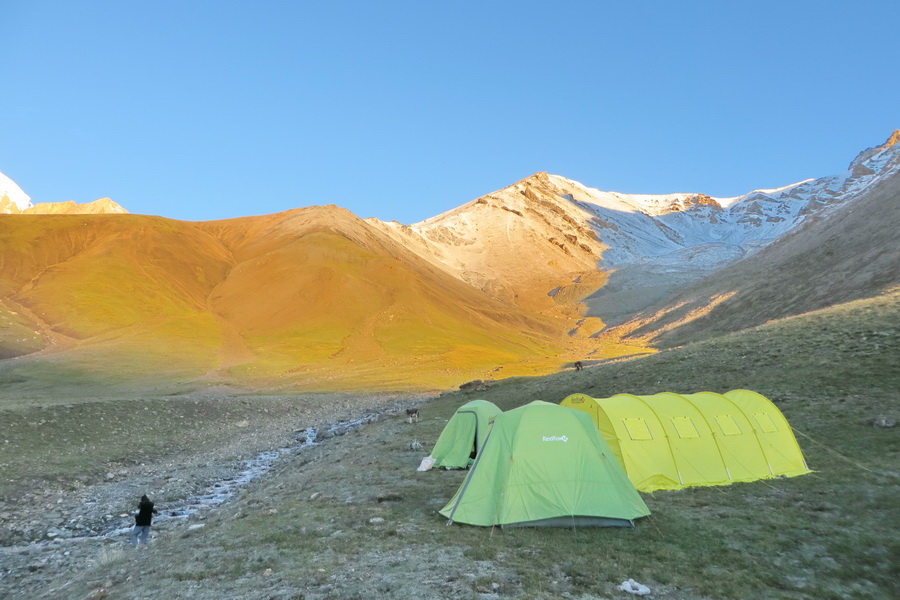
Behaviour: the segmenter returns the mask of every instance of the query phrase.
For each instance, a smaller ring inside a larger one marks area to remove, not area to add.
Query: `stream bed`
[[[341,436],[380,419],[383,413],[368,413],[358,417],[334,422],[322,427],[309,427],[294,431],[294,443],[277,449],[264,451],[224,470],[228,475],[207,485],[201,493],[157,504],[158,513],[153,520],[154,526],[163,525],[167,522],[186,520],[210,509],[223,505],[233,498],[240,490],[268,473],[287,457],[320,444],[331,438]],[[101,522],[95,522],[88,528],[76,519],[67,519],[65,524],[47,528],[45,539],[22,543],[0,546],[0,556],[24,552],[42,547],[76,543],[82,541],[111,539],[128,535],[133,527],[133,513],[116,515],[106,514]],[[84,514],[95,512],[103,513],[109,510],[98,501],[88,501],[81,504],[80,512]],[[201,522],[190,527],[202,527]]]

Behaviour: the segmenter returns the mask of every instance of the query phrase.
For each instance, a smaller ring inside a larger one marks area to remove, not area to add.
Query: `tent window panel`
[[[726,414],[721,415],[716,415],[715,419],[722,433],[727,436],[741,435],[742,431],[739,425],[736,421],[733,416]]]
[[[772,433],[778,430],[777,426],[771,418],[769,414],[765,413],[755,413],[753,416],[757,423],[761,431],[765,433]]]
[[[633,418],[623,418],[622,421],[629,435],[632,440],[652,440],[653,437],[648,426],[643,418],[635,417]]]
[[[671,421],[680,438],[687,439],[700,437],[700,435],[692,420],[688,417],[672,417]]]

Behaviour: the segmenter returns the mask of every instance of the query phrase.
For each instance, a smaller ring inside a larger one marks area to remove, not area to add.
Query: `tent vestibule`
[[[473,400],[459,407],[443,429],[429,457],[423,460],[423,464],[431,463],[430,467],[459,468],[469,467],[484,443],[495,417],[502,412],[495,404],[485,400]]]

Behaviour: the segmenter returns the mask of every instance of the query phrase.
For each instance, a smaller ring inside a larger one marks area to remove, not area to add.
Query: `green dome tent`
[[[561,405],[587,412],[624,467],[631,481],[638,490],[648,492],[663,489],[679,489],[692,486],[723,485],[781,476],[795,476],[810,473],[788,422],[778,408],[764,396],[748,390],[736,390],[721,394],[706,392],[684,395],[663,393],[647,396],[620,394],[599,400],[582,394],[567,396]]]
[[[466,468],[473,462],[473,458],[482,447],[495,417],[502,412],[497,406],[487,400],[473,400],[458,408],[445,427],[439,437],[430,456],[434,461],[433,467],[458,468]]]
[[[634,519],[651,514],[587,414],[545,402],[537,401],[498,415],[483,447],[458,491],[440,513],[451,521],[483,526],[631,526]]]

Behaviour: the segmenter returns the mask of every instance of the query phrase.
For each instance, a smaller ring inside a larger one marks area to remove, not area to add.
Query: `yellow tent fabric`
[[[621,394],[599,400],[583,394],[574,394],[564,399],[560,404],[589,413],[637,489],[646,492],[662,489],[680,489],[691,486],[726,485],[736,481],[750,481],[781,476],[794,476],[810,473],[788,422],[778,408],[764,396],[750,390],[735,390],[722,394],[704,392],[683,395],[667,393],[644,396]]]

